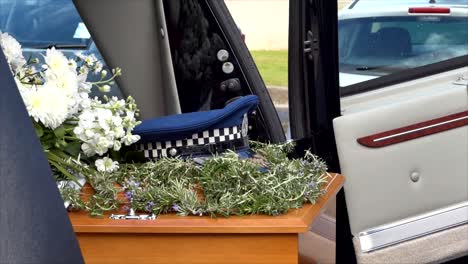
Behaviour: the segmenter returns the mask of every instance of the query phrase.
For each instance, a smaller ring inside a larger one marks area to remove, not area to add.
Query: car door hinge
[[[314,60],[314,57],[317,52],[318,52],[319,48],[318,42],[319,44],[318,38],[314,36],[314,34],[310,29],[307,33],[306,41],[304,41],[304,53],[309,56],[308,57],[309,60]]]

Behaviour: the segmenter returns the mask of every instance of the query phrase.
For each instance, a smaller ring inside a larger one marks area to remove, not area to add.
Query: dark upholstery
[[[410,55],[412,50],[411,42],[411,38],[409,32],[405,29],[395,27],[381,28],[376,34],[375,45],[373,51],[373,55],[379,57],[406,57]]]

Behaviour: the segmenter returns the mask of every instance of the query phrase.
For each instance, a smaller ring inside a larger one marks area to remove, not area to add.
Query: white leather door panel
[[[457,203],[468,200],[468,126],[464,126],[399,143],[379,148],[369,148],[358,143],[356,139],[438,118],[468,110],[468,91],[466,86],[457,86],[447,83],[447,90],[427,89],[427,95],[419,92],[413,96],[406,94],[406,99],[400,96],[394,102],[345,115],[334,120],[335,134],[342,173],[348,178],[344,186],[352,234],[356,236],[361,231]],[[419,180],[415,182],[410,178],[419,174]]]

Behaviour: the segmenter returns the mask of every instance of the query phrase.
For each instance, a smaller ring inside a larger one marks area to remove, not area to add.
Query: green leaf
[[[42,143],[42,146],[45,151],[50,149],[52,147],[50,145],[46,143]]]
[[[44,131],[41,125],[35,122],[34,123],[34,128],[36,133],[39,138],[40,138],[44,135]]]
[[[79,185],[81,185],[80,184],[74,175],[73,175],[60,165],[59,164],[59,163],[49,159],[49,163],[54,167],[61,173],[70,180],[73,181]]]
[[[61,125],[64,127],[65,132],[66,132],[71,135],[74,135],[73,131],[76,126],[76,124],[68,124],[65,123]]]
[[[54,133],[57,138],[63,138],[65,134],[65,129],[63,125],[61,126],[60,126],[52,131],[54,132]]]
[[[71,142],[67,144],[67,145],[64,149],[65,152],[74,157],[78,157],[79,153],[80,153],[80,149],[81,145],[80,142]]]

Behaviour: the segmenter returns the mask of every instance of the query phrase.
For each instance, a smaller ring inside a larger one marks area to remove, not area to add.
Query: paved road
[[[289,120],[288,99],[288,91],[287,87],[268,86],[268,90],[272,100],[274,103],[276,108],[284,130],[288,139],[290,138]]]
[[[289,115],[289,111],[287,105],[283,105],[281,106],[276,106],[277,112],[283,126],[284,131],[288,140],[289,139],[291,138],[290,128]]]

